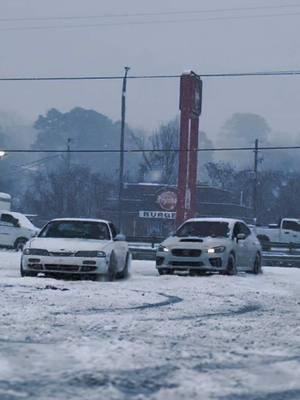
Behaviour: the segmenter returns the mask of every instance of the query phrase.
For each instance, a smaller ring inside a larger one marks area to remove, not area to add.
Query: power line
[[[60,154],[56,154],[51,156],[50,156],[39,159],[31,162],[19,165],[15,165],[11,166],[12,168],[17,169],[25,169],[29,167],[32,167],[37,165],[42,164],[51,160],[55,158],[61,157],[60,156]]]
[[[283,17],[292,17],[299,16],[300,14],[299,12],[293,12],[289,13],[281,13],[263,14],[249,15],[227,16],[200,18],[179,19],[173,20],[168,19],[162,20],[131,21],[119,22],[98,23],[92,24],[83,24],[61,25],[50,25],[34,26],[12,27],[0,28],[0,31],[28,31],[33,30],[62,29],[87,28],[92,28],[120,26],[131,26],[161,24],[169,24],[203,22],[212,21],[231,20],[258,19],[264,18]]]
[[[2,149],[6,153],[82,153],[109,153],[107,154],[116,153],[120,153],[121,149],[69,149],[71,150],[63,149]],[[125,153],[146,153],[164,152],[168,153],[177,152],[188,152],[194,150],[181,149],[175,148],[177,149],[124,149]],[[217,148],[200,148],[196,149],[197,152],[230,151],[252,151],[255,149],[252,147],[221,147]],[[300,145],[298,146],[260,146],[258,151],[291,150],[300,150]]]
[[[37,81],[66,81],[89,80],[122,80],[124,76],[116,75],[95,75],[93,76],[58,76],[54,77],[49,76],[43,77],[0,77],[0,82]],[[279,76],[287,76],[300,75],[300,70],[281,70],[275,71],[261,71],[249,72],[217,73],[209,73],[199,74],[203,78],[218,78],[225,77],[223,78],[240,77]],[[156,75],[136,75],[128,76],[127,79],[131,79],[135,80],[142,79],[173,79],[182,77],[180,74],[158,74]]]
[[[218,13],[235,12],[239,12],[265,10],[287,9],[294,8],[299,8],[300,6],[299,4],[288,4],[290,5],[264,6],[238,7],[226,8],[222,8],[187,10],[169,11],[151,12],[129,13],[124,13],[114,14],[116,13],[97,15],[75,16],[56,16],[34,17],[12,17],[0,18],[0,22],[13,22],[40,21],[48,21],[75,20],[87,20],[119,18],[128,18],[161,16],[174,15],[186,15]]]

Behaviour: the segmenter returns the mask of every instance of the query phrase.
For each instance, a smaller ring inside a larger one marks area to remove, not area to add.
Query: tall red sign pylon
[[[180,130],[179,153],[178,190],[177,188],[178,196],[176,210],[176,226],[179,226],[185,220],[194,216],[196,211],[196,196],[198,143],[199,125],[199,116],[201,115],[202,97],[202,81],[199,76],[192,72],[181,74],[180,87]]]

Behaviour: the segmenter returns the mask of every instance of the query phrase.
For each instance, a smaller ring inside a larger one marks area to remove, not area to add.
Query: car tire
[[[231,275],[229,276],[237,275],[237,269],[236,262],[235,258],[233,254],[230,254],[228,259],[227,266],[225,272],[226,275]]]
[[[25,245],[28,240],[29,239],[23,238],[22,237],[17,239],[16,240],[14,244],[14,249],[17,251],[23,251],[23,249]]]
[[[160,275],[173,275],[174,273],[175,272],[171,269],[160,269],[162,268],[158,269],[159,276]]]
[[[112,252],[110,258],[108,269],[106,276],[106,280],[111,282],[115,280],[117,275],[117,260],[115,255],[116,254]]]
[[[170,269],[166,269],[168,270],[165,270],[165,274],[169,275],[173,275],[174,274],[174,270]]]
[[[271,249],[270,242],[271,242],[269,237],[265,235],[257,235],[257,237],[262,247],[262,250],[265,251],[270,251]]]
[[[262,269],[261,256],[259,253],[257,253],[255,259],[252,272],[253,274],[257,275],[262,273]]]
[[[120,272],[119,271],[116,275],[118,279],[126,279],[128,277],[129,273],[130,258],[131,258],[129,253],[127,253],[126,258],[124,269]]]
[[[22,265],[22,261],[21,260],[20,267],[20,273],[21,277],[35,277],[37,276],[37,272],[32,271],[28,271],[24,270]]]

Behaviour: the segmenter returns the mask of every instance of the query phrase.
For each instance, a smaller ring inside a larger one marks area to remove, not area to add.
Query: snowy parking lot
[[[300,399],[300,269],[265,268],[262,276],[253,275],[192,277],[182,276],[158,276],[152,261],[133,261],[129,280],[112,282],[68,281],[45,278],[19,278],[19,253],[1,251],[0,257],[1,322],[0,327],[0,399],[60,399],[157,399],[292,400]]]

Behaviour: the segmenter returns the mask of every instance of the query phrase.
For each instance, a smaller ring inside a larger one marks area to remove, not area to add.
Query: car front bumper
[[[63,257],[45,256],[23,255],[22,258],[22,267],[24,271],[29,271],[39,273],[66,274],[106,274],[108,269],[108,259],[105,257]]]
[[[226,270],[228,260],[228,256],[226,252],[223,253],[209,254],[203,251],[200,256],[196,257],[184,256],[176,256],[172,254],[172,250],[168,252],[157,252],[156,257],[156,267],[158,270],[189,271],[191,270],[196,271],[202,271],[221,272]]]

